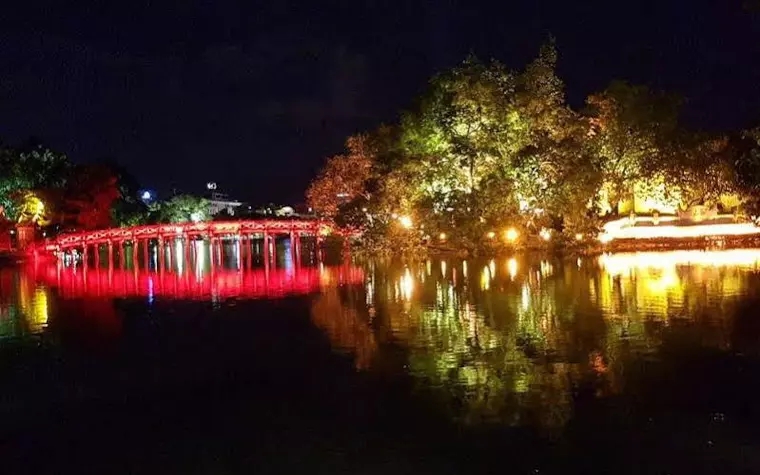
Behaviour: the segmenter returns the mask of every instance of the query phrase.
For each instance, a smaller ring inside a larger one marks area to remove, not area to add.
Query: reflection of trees
[[[334,286],[324,288],[322,293],[316,297],[311,306],[312,321],[327,334],[334,347],[338,349],[352,351],[357,369],[368,369],[372,361],[373,356],[377,348],[374,335],[368,324],[367,320],[362,318],[359,311],[363,302],[355,299],[353,294],[349,293],[344,300],[339,287]]]
[[[553,281],[540,282],[517,278],[512,283],[513,273],[508,272],[500,279],[492,264],[484,273],[491,282],[484,283],[478,271],[472,280],[488,290],[472,290],[459,272],[460,285],[454,287],[452,278],[429,278],[425,286],[419,284],[412,301],[397,300],[388,304],[383,325],[388,328],[394,341],[402,343],[409,350],[409,370],[428,387],[440,389],[434,392],[453,416],[469,422],[496,420],[517,424],[530,420],[545,426],[560,426],[570,414],[570,381],[578,372],[576,366],[556,359],[556,355],[563,353],[561,346],[567,340],[563,328],[563,320],[572,316],[572,305]],[[565,304],[565,312],[560,316],[556,308]]]
[[[42,287],[36,286],[31,276],[22,270],[10,268],[8,269],[0,269],[0,338],[11,337],[20,337],[27,334],[39,333],[46,327],[48,319],[48,307],[49,289]]]
[[[654,358],[664,343],[676,339],[693,344],[722,348],[729,344],[732,297],[746,293],[748,270],[736,265],[672,264],[672,259],[652,266],[625,265],[614,268],[588,259],[584,264],[523,260],[483,263],[428,263],[419,267],[373,266],[365,292],[331,289],[316,301],[312,311],[316,324],[325,329],[335,345],[355,351],[358,368],[375,368],[386,348],[402,347],[406,356],[405,367],[418,383],[417,389],[432,398],[453,417],[466,422],[498,421],[502,423],[562,427],[573,413],[575,393],[600,397],[621,391],[642,358]],[[374,317],[371,327],[361,316],[365,310]]]

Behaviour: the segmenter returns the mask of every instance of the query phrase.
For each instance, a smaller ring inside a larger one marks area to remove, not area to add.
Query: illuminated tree
[[[727,148],[728,154],[736,172],[737,188],[745,200],[744,206],[747,213],[757,221],[760,214],[760,127],[745,132],[740,135],[731,137]]]
[[[341,205],[348,203],[358,198],[369,199],[366,187],[367,182],[371,176],[374,157],[376,152],[369,135],[364,134],[351,137],[346,142],[347,154],[330,157],[318,176],[310,185],[306,194],[308,205],[319,215],[330,219],[335,218]]]
[[[659,171],[658,167],[666,154],[665,150],[669,140],[675,139],[679,106],[679,102],[673,97],[653,92],[643,86],[634,86],[619,81],[613,83],[601,93],[592,95],[587,99],[592,127],[590,132],[596,155],[600,160],[604,180],[613,209],[617,209],[617,204],[621,201],[632,197],[634,184],[638,181],[656,178]]]
[[[11,219],[17,219],[19,211],[17,203],[24,201],[17,199],[26,191],[60,188],[65,184],[70,164],[66,156],[39,145],[35,145],[17,149],[0,146],[0,204],[4,209],[7,216]]]
[[[459,68],[433,79],[430,90],[415,113],[406,115],[402,122],[403,144],[410,159],[419,162],[421,192],[438,212],[450,207],[452,203],[470,200],[484,178],[497,171],[503,164],[508,162],[524,137],[526,125],[515,108],[514,95],[516,80],[514,75],[496,61],[486,66],[471,56]]]
[[[47,208],[42,199],[30,191],[19,192],[17,199],[17,215],[16,219],[19,224],[43,226],[50,224],[50,219]]]
[[[209,204],[207,200],[202,198],[190,195],[178,195],[165,202],[158,203],[154,206],[153,213],[156,218],[159,222],[177,223],[206,221],[210,219],[209,212]]]
[[[737,177],[731,154],[729,139],[725,137],[718,138],[695,136],[687,138],[676,141],[672,144],[672,152],[666,155],[661,167],[665,185],[670,194],[676,198],[680,207],[684,209],[694,205],[716,206],[720,202],[721,198],[738,190]]]

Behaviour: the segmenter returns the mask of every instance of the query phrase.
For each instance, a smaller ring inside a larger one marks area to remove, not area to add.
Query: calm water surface
[[[126,267],[77,268],[37,265],[0,269],[0,451],[5,471],[17,473],[702,473],[759,473],[760,465],[760,250],[624,254],[578,259],[527,256],[493,260],[433,260],[412,265],[389,262],[296,263],[286,255],[268,267],[231,256],[218,266],[175,258],[168,271]]]

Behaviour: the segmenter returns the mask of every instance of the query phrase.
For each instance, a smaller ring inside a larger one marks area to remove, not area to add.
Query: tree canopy
[[[402,114],[398,124],[348,138],[346,154],[330,158],[307,192],[307,201],[317,212],[341,225],[363,226],[366,238],[387,248],[397,248],[400,241],[445,239],[470,250],[486,246],[506,228],[515,228],[513,235],[543,235],[553,231],[565,236],[594,235],[605,214],[618,214],[620,202],[633,201],[634,192],[657,198],[658,202],[684,207],[699,204],[717,205],[723,195],[751,190],[746,183],[760,183],[760,174],[755,174],[750,136],[745,134],[741,143],[737,139],[689,131],[678,122],[682,100],[675,96],[617,80],[602,91],[589,95],[585,110],[573,111],[565,101],[564,85],[556,71],[558,56],[553,39],[541,48],[536,58],[523,69],[515,72],[496,61],[483,62],[471,55],[459,66],[434,77],[414,108]]]

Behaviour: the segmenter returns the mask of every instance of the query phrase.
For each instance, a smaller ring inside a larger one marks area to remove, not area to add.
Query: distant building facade
[[[222,212],[226,212],[231,215],[235,215],[243,204],[241,201],[231,199],[228,195],[217,190],[217,184],[214,182],[209,182],[207,185],[209,208],[209,215],[212,216],[216,215]]]

